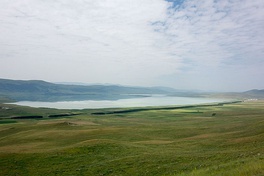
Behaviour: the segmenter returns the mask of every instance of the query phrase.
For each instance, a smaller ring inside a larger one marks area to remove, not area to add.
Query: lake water
[[[152,97],[134,98],[127,99],[111,100],[103,100],[97,101],[99,100],[71,101],[49,102],[24,101],[17,102],[11,104],[23,105],[21,106],[40,107],[52,108],[63,109],[89,109],[108,108],[112,108],[133,107],[158,106],[164,106],[181,105],[185,105],[200,104],[207,103],[222,102],[227,100],[222,99],[200,98],[181,97],[163,96],[150,96]]]

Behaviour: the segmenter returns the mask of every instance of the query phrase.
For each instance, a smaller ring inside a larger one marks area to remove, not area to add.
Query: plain
[[[249,101],[240,103],[209,106],[197,106],[175,109],[167,109],[157,108],[138,111],[124,111],[113,109],[99,110],[104,112],[121,111],[121,113],[95,115],[98,110],[65,110],[33,108],[1,104],[0,137],[0,175],[95,175],[208,175],[264,175],[264,101]],[[9,117],[41,115],[42,119],[13,119]],[[53,114],[69,114],[69,116],[49,117]]]

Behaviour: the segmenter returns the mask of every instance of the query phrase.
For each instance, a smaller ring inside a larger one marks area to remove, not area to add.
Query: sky
[[[133,86],[166,86],[178,89],[197,90],[233,91],[244,91],[252,89],[264,89],[264,0],[208,0],[204,1],[194,0],[96,0],[0,0],[0,78],[23,80],[43,80],[51,82],[73,82],[128,85]]]

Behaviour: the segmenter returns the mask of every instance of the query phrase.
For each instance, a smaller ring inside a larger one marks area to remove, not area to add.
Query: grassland
[[[219,106],[201,106],[177,109],[154,109],[150,110],[115,114],[92,115],[96,110],[83,110],[79,111],[33,108],[10,105],[0,105],[5,108],[0,110],[0,175],[37,175],[41,176],[64,175],[131,175],[135,176],[148,175],[163,175],[172,176],[177,175],[184,176],[191,175],[195,176],[202,175],[240,175],[244,176],[259,175],[264,175],[264,101],[253,101]],[[42,115],[44,119],[10,119],[10,117],[23,115]],[[66,113],[79,113],[79,115],[56,118],[47,118],[52,114],[63,114]],[[99,111],[113,111],[108,109]]]

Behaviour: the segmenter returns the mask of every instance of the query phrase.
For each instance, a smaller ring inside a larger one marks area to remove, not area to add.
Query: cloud
[[[6,6],[6,10],[1,12],[1,16],[5,17],[3,22],[10,23],[1,26],[1,33],[6,35],[1,37],[2,43],[9,44],[3,48],[6,57],[11,54],[16,56],[1,59],[2,62],[14,63],[12,67],[22,70],[21,65],[22,62],[32,62],[32,67],[36,67],[43,74],[48,67],[57,79],[65,75],[56,72],[59,66],[63,66],[59,69],[64,73],[71,73],[75,75],[77,80],[86,77],[86,81],[92,82],[97,81],[110,82],[114,79],[123,79],[123,82],[128,84],[133,80],[144,78],[152,78],[164,72],[170,73],[178,67],[178,62],[169,63],[163,60],[169,60],[171,57],[163,54],[167,51],[160,50],[156,45],[163,40],[158,34],[154,32],[150,23],[154,21],[164,20],[166,16],[166,11],[169,5],[167,2],[158,0],[134,1],[109,0],[101,1],[60,1],[37,1],[26,0],[22,1],[9,1],[1,2],[2,7]]]
[[[168,38],[171,42],[170,48],[175,51],[174,54],[182,59],[184,65],[181,69],[181,73],[161,77],[168,82],[175,82],[175,86],[184,88],[189,87],[194,87],[202,89],[218,89],[245,90],[251,87],[263,88],[264,86],[261,82],[261,74],[264,74],[263,68],[264,62],[263,56],[264,52],[264,36],[263,32],[264,26],[264,17],[263,13],[264,7],[264,2],[258,0],[253,2],[245,0],[241,1],[203,1],[185,0],[181,5],[170,9],[166,20],[156,24],[156,30],[162,35]]]
[[[183,52],[179,51],[179,55],[187,59],[191,59],[192,61],[200,63],[202,62],[208,65],[212,64],[217,66],[228,61],[237,64],[243,64],[244,62],[239,63],[234,61],[245,54],[251,55],[241,59],[247,60],[252,58],[259,60],[261,57],[263,50],[263,46],[259,45],[259,43],[263,42],[264,37],[263,30],[264,20],[263,15],[264,3],[261,1],[254,1],[254,4],[250,1],[215,1],[211,0],[207,1],[198,1],[190,0],[184,2],[179,8],[171,9],[164,26],[158,26],[159,28],[163,27],[162,33],[172,40],[172,47],[184,50],[187,48],[188,50]]]
[[[263,65],[264,36],[263,32],[264,26],[264,1],[258,0],[253,2],[248,0],[234,1],[226,0],[218,1],[210,0],[206,1],[182,0],[178,1],[150,0],[103,0],[99,1],[85,0],[72,1],[68,0],[47,1],[35,0],[1,0],[0,6],[4,7],[0,11],[1,20],[0,31],[0,68],[2,77],[21,79],[42,79],[50,81],[101,82],[135,85],[148,85],[163,84],[186,87],[188,85],[177,81],[177,77],[183,77],[191,82],[199,72],[209,67],[218,71],[214,78],[219,77],[226,66],[237,68],[249,67],[251,71],[257,65]],[[164,77],[171,77],[168,82],[164,82]]]

